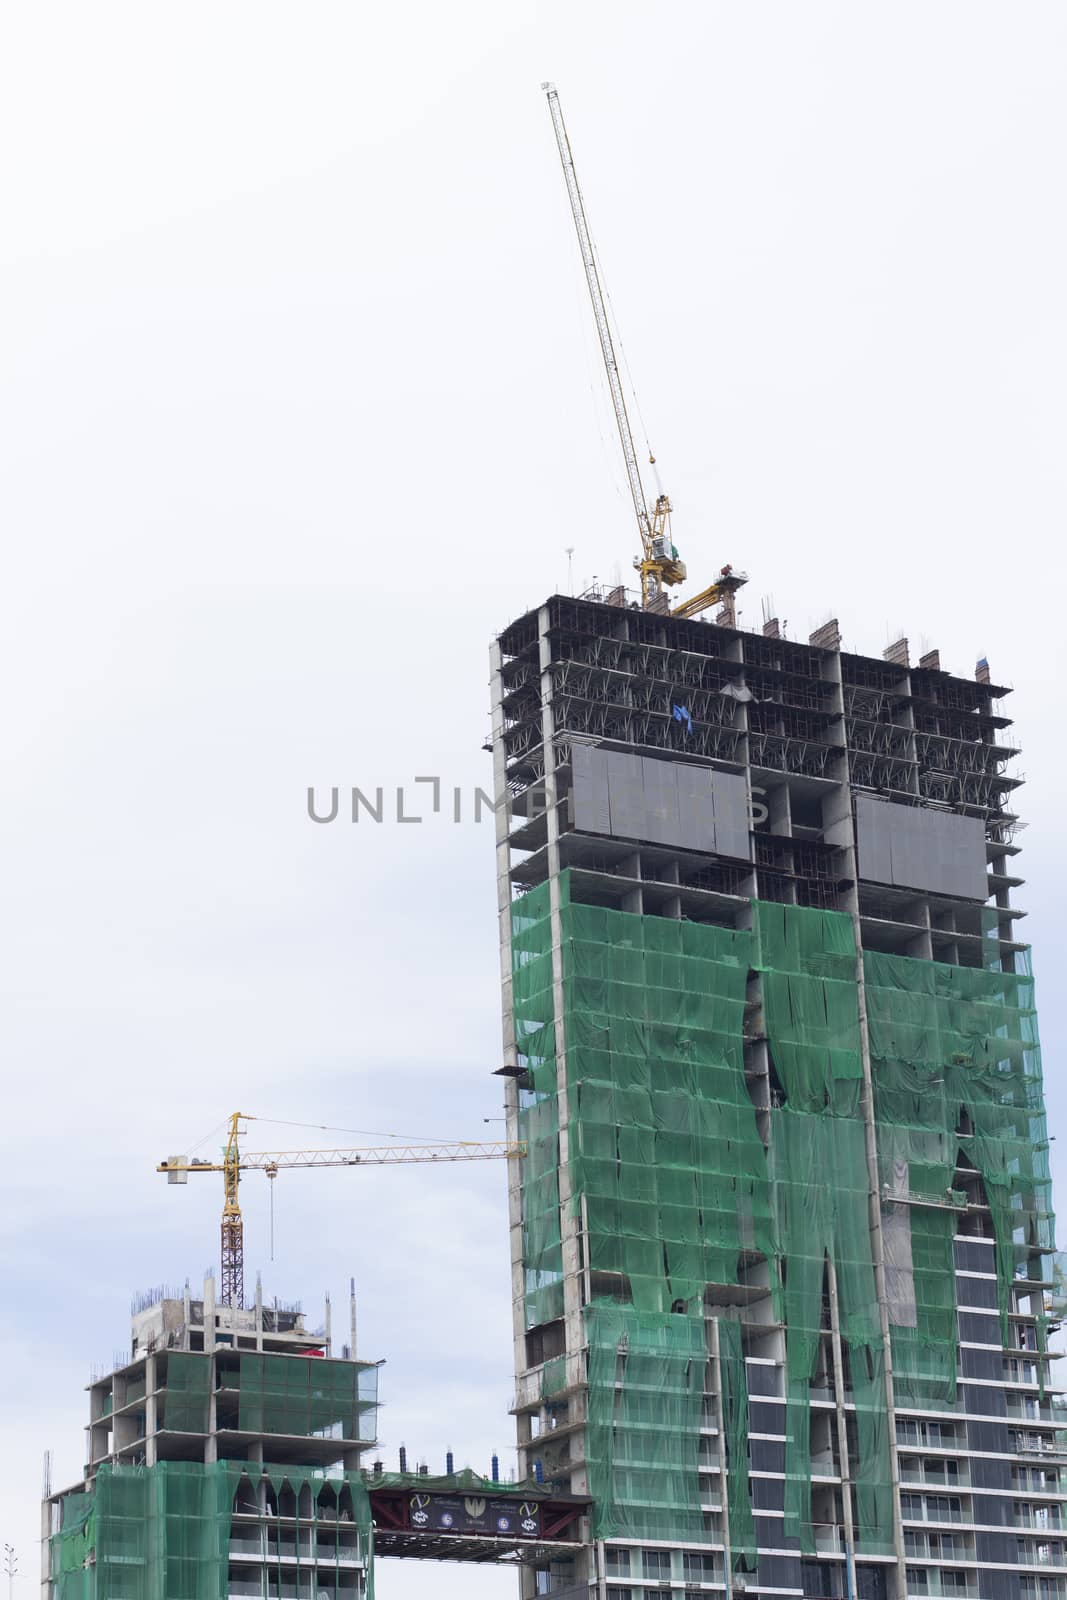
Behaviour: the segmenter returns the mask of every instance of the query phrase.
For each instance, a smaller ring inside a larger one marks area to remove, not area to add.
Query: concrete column
[[[541,674],[542,733],[546,794],[547,850],[548,865],[557,1077],[557,1098],[560,1148],[559,1187],[566,1350],[571,1353],[584,1347],[584,1326],[582,1314],[581,1249],[578,1224],[573,1212],[569,1162],[569,1100],[567,1091],[566,1040],[563,1017],[565,1001],[562,950],[562,928],[559,878],[560,866],[554,742],[555,734],[551,665],[550,612],[546,605],[538,612],[539,658]]]
[[[842,1510],[847,1557],[855,1573],[855,1538],[851,1494],[852,1477],[847,1437],[847,1426],[844,1396],[845,1392],[844,1369],[841,1340],[836,1270],[834,1259],[831,1254],[827,1259],[837,1435],[840,1466]]]
[[[204,1280],[203,1296],[204,1312],[204,1350],[211,1358],[209,1390],[208,1432],[205,1439],[204,1452],[204,1462],[210,1464],[218,1460],[216,1374],[214,1355],[215,1347],[215,1320],[216,1316],[215,1285],[213,1275],[207,1274]]]
[[[150,1467],[157,1465],[158,1453],[157,1441],[158,1425],[158,1362],[155,1354],[149,1354],[146,1359],[145,1368],[146,1395],[145,1399],[146,1435],[145,1441],[146,1465]]]
[[[710,1333],[709,1347],[715,1376],[716,1388],[714,1405],[718,1438],[720,1495],[724,1565],[725,1572],[732,1575],[732,1550],[729,1527],[729,1492],[727,1468],[723,1394],[723,1383],[719,1329],[719,1320],[717,1316],[712,1318],[709,1325]]]
[[[204,1350],[209,1353],[215,1350],[216,1315],[215,1280],[211,1274],[207,1274],[204,1279],[203,1292]]]
[[[892,1355],[881,1225],[881,1209],[870,1049],[866,1007],[858,887],[854,887],[848,896],[857,952],[856,970],[862,1067],[861,1112],[864,1122],[865,1149],[868,1172],[868,1216],[880,1329],[884,1347],[885,1388],[893,1502],[893,1541],[896,1566],[889,1574],[890,1587],[897,1600],[906,1600],[906,1563],[900,1509],[899,1461],[897,1448]],[[839,785],[831,800],[824,803],[825,837],[845,850],[849,864],[848,875],[856,882],[858,870],[847,745],[844,736],[844,698],[839,654],[832,658],[844,749],[839,766]]]
[[[496,874],[501,973],[502,1021],[502,1058],[504,1066],[517,1066],[512,973],[510,852],[508,842],[511,821],[507,783],[507,765],[504,734],[502,652],[498,642],[491,646],[491,696]],[[508,1161],[507,1179],[515,1373],[522,1374],[527,1367],[525,1332],[525,1279],[522,1219],[522,1162],[517,1159]],[[519,1142],[519,1093],[514,1077],[503,1077],[506,1136],[509,1142]],[[518,1467],[521,1475],[528,1470],[521,1432],[518,1437]]]
[[[40,1590],[41,1600],[52,1600],[52,1585],[50,1580],[51,1568],[51,1501],[43,1500],[41,1507],[41,1545]]]

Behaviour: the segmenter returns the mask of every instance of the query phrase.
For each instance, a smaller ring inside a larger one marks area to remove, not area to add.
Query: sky
[[[1065,490],[1067,15],[1059,4],[915,3],[482,3],[146,5],[10,0],[0,14],[0,491],[6,575],[0,594],[0,669],[5,687],[3,821],[0,1395],[0,1536],[20,1551],[16,1596],[34,1592],[41,1453],[51,1449],[57,1486],[81,1475],[87,1379],[126,1345],[131,1294],[201,1276],[217,1257],[218,1178],[168,1189],[154,1164],[216,1132],[228,1114],[425,1138],[498,1136],[500,1034],[491,820],[473,821],[473,791],[489,786],[487,648],[494,633],[549,592],[575,584],[627,576],[636,541],[541,80],[557,82],[626,357],[674,512],[674,538],[701,588],[726,560],[749,573],[741,624],[758,628],[766,600],[797,639],[837,615],[847,648],[876,654],[902,633],[964,675],[986,654],[1018,720],[1027,935],[1034,940],[1052,1131],[1067,1129],[1067,1099],[1055,1067],[1065,1037],[1062,924],[1060,613]],[[349,1276],[357,1283],[360,1354],[382,1360],[382,1455],[514,1466],[505,1169],[487,1165],[283,1174],[276,1185],[272,1260],[266,1182],[245,1184],[247,1255],[268,1293],[346,1319]],[[513,1595],[508,1573],[383,1561],[379,1600]],[[309,821],[307,786],[404,790],[419,824]],[[462,821],[431,812],[420,774],[462,793]],[[267,1124],[264,1146],[341,1138]]]

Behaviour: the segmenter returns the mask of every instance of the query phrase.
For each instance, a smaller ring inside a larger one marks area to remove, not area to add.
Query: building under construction
[[[588,1499],[559,1493],[541,1481],[500,1483],[496,1458],[485,1478],[446,1459],[444,1474],[432,1475],[427,1463],[409,1465],[401,1446],[398,1472],[364,1459],[377,1446],[378,1365],[355,1359],[355,1303],[353,1295],[350,1341],[334,1354],[329,1300],[322,1326],[309,1330],[300,1307],[265,1304],[258,1281],[253,1305],[216,1300],[214,1278],[207,1276],[201,1298],[159,1290],[134,1300],[130,1348],[90,1383],[83,1481],[55,1492],[47,1484],[42,1513],[41,1600],[375,1600],[375,1557],[545,1568],[582,1549],[590,1528]]]
[[[1020,884],[1005,687],[943,670],[935,651],[913,666],[903,639],[877,659],[844,651],[835,623],[802,643],[737,628],[728,602],[712,624],[616,591],[551,598],[504,629],[493,649],[493,737],[509,1135],[528,1141],[528,1158],[510,1165],[519,1466],[593,1502],[589,1543],[523,1584],[523,1595],[629,1600],[714,1593],[875,1600],[944,1596],[1045,1600],[1067,1595],[1067,1435],[1047,1342],[1057,1314],[1047,1136],[1029,954],[1011,895]]]
[[[239,1154],[237,1112],[222,1160],[162,1163],[172,1182],[194,1171],[223,1172],[222,1303],[161,1300],[136,1316],[131,1358],[93,1385],[85,1482],[46,1501],[44,1600],[371,1600],[374,1554],[509,1563],[518,1569],[522,1600],[692,1600],[705,1595],[850,1600],[1067,1600],[1067,1430],[1048,1343],[1060,1317],[1043,1093],[1028,946],[1018,936],[1015,788],[1004,696],[982,660],[973,677],[954,677],[931,651],[912,666],[903,638],[876,658],[846,652],[834,622],[801,641],[739,629],[734,597],[746,577],[723,566],[713,584],[672,608],[667,591],[685,580],[665,492],[646,500],[591,236],[555,88],[545,84],[640,536],[639,591],[556,595],[508,626],[493,645],[493,753],[508,1134],[509,1200],[520,1482],[362,1468],[375,1437],[376,1371],[275,1310],[243,1308],[240,1170],[406,1159],[475,1159],[473,1148]]]
[[[42,1600],[184,1600],[188,1597],[283,1596],[362,1600],[373,1568],[370,1503],[361,1461],[376,1439],[378,1365],[356,1361],[349,1346],[335,1360],[329,1324],[311,1331],[297,1308],[264,1305],[259,1285],[252,1308],[215,1303],[213,1278],[207,1277],[201,1299],[162,1292],[134,1304],[130,1350],[90,1384],[84,1483],[45,1498],[43,1530]]]

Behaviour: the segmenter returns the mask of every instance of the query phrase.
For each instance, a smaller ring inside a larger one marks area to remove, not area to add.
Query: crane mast
[[[571,148],[555,86],[547,82],[541,86],[546,93],[577,236],[623,454],[626,473],[641,538],[642,556],[634,561],[641,575],[642,601],[647,606],[661,595],[663,586],[683,582],[687,572],[671,544],[669,521],[671,507],[667,494],[659,494],[650,515],[643,487],[602,287]]]
[[[240,1211],[238,1190],[242,1165],[239,1147],[239,1124],[243,1117],[242,1113],[236,1112],[230,1116],[228,1137],[223,1156],[224,1204],[221,1222],[221,1269],[220,1296],[222,1304],[242,1308],[244,1301],[243,1219]]]

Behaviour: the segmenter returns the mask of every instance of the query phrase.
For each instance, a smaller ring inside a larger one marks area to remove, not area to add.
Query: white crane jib
[[[661,594],[664,586],[683,582],[687,573],[673,546],[670,533],[670,500],[665,493],[658,494],[651,513],[646,502],[605,300],[572,153],[555,85],[546,83],[541,86],[546,93],[564,175],[620,439],[627,476],[641,537],[642,556],[633,563],[641,574],[642,602],[647,606]]]

